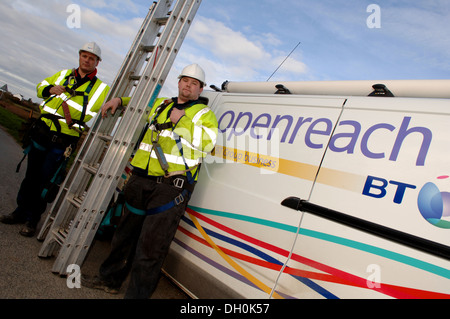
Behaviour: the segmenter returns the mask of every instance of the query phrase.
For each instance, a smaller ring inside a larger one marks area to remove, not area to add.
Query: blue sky
[[[266,81],[294,47],[301,42],[296,50],[270,80],[277,81],[426,79],[450,79],[450,0],[398,0],[394,1],[338,0],[286,0],[282,1],[264,0],[203,0],[192,26],[167,79],[163,91],[164,95],[176,95],[176,77],[184,66],[191,63],[199,63],[206,71],[208,84],[220,85],[225,81]],[[19,93],[38,102],[34,87],[45,78],[64,68],[77,66],[77,52],[84,42],[95,41],[102,47],[103,60],[99,66],[99,78],[111,84],[150,6],[153,1],[99,0],[1,0],[0,5],[0,29],[2,36],[0,47],[0,85],[7,84],[12,93]],[[72,3],[81,7],[81,28],[69,28],[66,22],[71,13],[66,11]],[[379,28],[369,28],[367,22],[373,11],[367,12],[367,7],[375,3],[380,10]]]

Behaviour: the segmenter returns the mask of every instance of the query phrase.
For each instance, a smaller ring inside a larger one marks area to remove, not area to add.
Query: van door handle
[[[445,259],[450,260],[450,247],[442,244],[400,231],[378,224],[371,222],[340,212],[321,206],[311,203],[307,200],[303,200],[297,197],[288,197],[281,202],[281,205],[295,210],[309,213],[353,228],[402,244]]]

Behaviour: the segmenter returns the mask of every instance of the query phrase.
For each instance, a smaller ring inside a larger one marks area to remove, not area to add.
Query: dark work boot
[[[36,231],[36,225],[33,223],[29,221],[27,221],[24,226],[19,232],[22,236],[29,237],[33,237]]]
[[[20,215],[14,212],[7,215],[4,215],[0,216],[0,222],[6,224],[11,224],[9,225],[16,224],[21,224],[25,223],[25,218],[20,216],[18,216]]]
[[[88,288],[104,290],[106,292],[112,294],[118,294],[120,289],[120,287],[114,287],[108,282],[103,280],[98,276],[94,276],[82,275],[81,278],[81,285]]]

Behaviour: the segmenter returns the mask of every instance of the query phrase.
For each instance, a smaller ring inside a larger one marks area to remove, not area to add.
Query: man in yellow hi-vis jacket
[[[34,235],[38,223],[42,214],[46,209],[47,203],[52,201],[56,195],[58,186],[64,178],[66,160],[75,149],[87,122],[95,116],[101,108],[109,90],[108,86],[96,77],[97,67],[101,59],[101,50],[95,42],[88,42],[79,51],[79,68],[63,70],[47,78],[37,85],[37,97],[44,99],[40,106],[41,116],[33,125],[24,144],[25,149],[24,153],[28,156],[28,162],[26,174],[17,196],[17,208],[11,214],[0,217],[0,221],[7,224],[25,223],[24,227],[20,230],[20,234],[30,237]]]
[[[124,189],[125,206],[122,218],[114,235],[110,254],[99,269],[99,276],[91,277],[82,277],[81,283],[87,287],[102,289],[117,294],[131,267],[130,283],[125,298],[149,298],[156,288],[160,275],[160,271],[180,221],[196,183],[201,160],[215,147],[218,131],[218,123],[215,115],[209,107],[203,103],[200,97],[205,81],[204,71],[196,64],[186,66],[179,77],[178,90],[178,97],[167,100],[158,98],[151,111],[149,118],[149,127],[132,161],[133,173]],[[116,98],[106,103],[102,111],[105,116],[110,108],[115,111],[119,105],[128,103],[128,98]]]

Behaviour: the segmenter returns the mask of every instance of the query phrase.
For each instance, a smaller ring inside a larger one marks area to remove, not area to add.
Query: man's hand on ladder
[[[110,109],[111,111],[111,115],[114,115],[117,109],[122,106],[122,102],[121,98],[116,97],[108,101],[103,105],[101,110],[102,116],[103,118],[107,117],[107,114]]]

